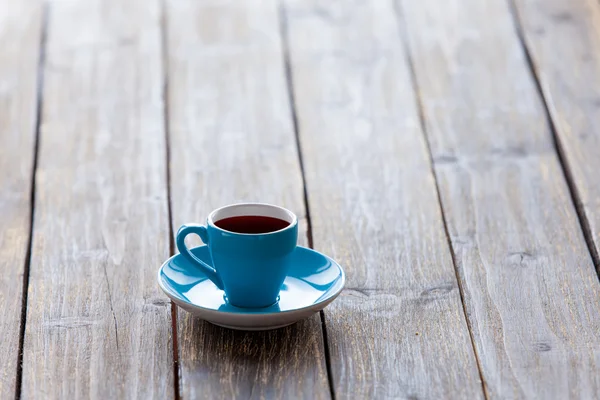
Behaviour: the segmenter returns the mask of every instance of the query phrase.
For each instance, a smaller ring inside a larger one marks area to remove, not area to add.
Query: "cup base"
[[[272,303],[268,305],[259,307],[250,307],[246,306],[238,305],[231,303],[225,293],[223,296],[224,301],[232,306],[239,308],[250,309],[259,309],[268,308],[273,306],[277,304],[280,300],[280,295],[277,295],[277,296],[276,300]]]

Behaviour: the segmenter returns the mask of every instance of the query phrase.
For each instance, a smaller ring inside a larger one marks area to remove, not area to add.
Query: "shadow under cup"
[[[270,306],[276,302],[283,283],[291,266],[291,258],[297,244],[298,230],[297,217],[289,210],[276,206],[257,203],[247,203],[228,206],[213,211],[207,219],[206,228],[197,226],[201,231],[186,231],[186,224],[181,228],[177,236],[177,244],[181,253],[185,256],[194,257],[187,248],[181,249],[180,242],[184,247],[183,240],[188,233],[198,233],[201,238],[209,247],[214,269],[208,276],[216,285],[224,290],[228,302],[236,307],[258,308]],[[265,230],[251,224],[264,224],[270,217],[279,220],[274,226],[282,229],[261,233],[244,233]],[[224,229],[236,227],[235,220],[240,228],[239,232]],[[196,265],[200,260],[194,260]]]

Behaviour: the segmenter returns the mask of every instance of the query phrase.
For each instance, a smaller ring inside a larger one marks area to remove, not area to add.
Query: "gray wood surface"
[[[600,251],[600,163],[600,4],[595,0],[379,0],[375,1],[261,0],[242,1],[154,0],[0,0],[0,339],[0,398],[175,398],[330,398],[332,389],[337,399],[356,398],[600,398],[600,284],[593,260]],[[268,332],[238,332],[210,325],[180,310],[172,321],[171,304],[156,285],[156,270],[170,252],[170,221],[175,230],[184,222],[202,222],[213,208],[240,201],[264,201],[295,210],[301,221],[300,241],[336,258],[347,269],[347,289],[325,312],[325,326],[318,315],[290,327]],[[39,77],[44,76],[31,250],[29,243]],[[26,316],[21,390],[17,389],[21,312]],[[45,8],[49,17],[46,57],[39,70]],[[31,254],[27,308],[22,310],[22,293],[29,249]],[[543,102],[556,129],[558,156]]]
[[[169,252],[166,156],[162,95],[163,82],[161,56],[160,9],[158,0],[116,1],[49,1],[49,28],[43,90],[44,95],[36,187],[35,216],[24,350],[22,398],[83,399],[174,398],[173,365],[170,304],[156,284],[156,271]]]
[[[37,75],[42,22],[42,8],[39,2],[15,2],[11,0],[0,0],[0,7],[0,274],[0,349],[0,398],[4,399],[14,397],[16,380],[22,303],[23,277],[29,241],[30,217],[30,199],[36,127]]]
[[[330,2],[291,0],[284,2],[301,146],[304,160],[315,249],[335,257],[347,270],[347,289],[325,312],[333,379],[336,398],[483,398],[483,391],[462,305],[424,139],[392,1]]]
[[[187,222],[204,222],[211,210],[220,206],[241,201],[262,201],[284,206],[295,212],[301,220],[300,243],[306,245],[306,224],[302,181],[287,91],[276,1],[271,0],[244,2],[206,2],[173,0],[167,2],[166,20],[169,86],[169,128],[171,163],[171,194],[174,229]],[[320,319],[318,315],[290,327],[274,331],[247,333],[220,328],[200,320],[183,311],[178,312],[178,331],[181,398],[328,398],[329,392]]]
[[[600,396],[600,287],[554,147],[543,107],[517,36],[508,3],[502,0],[458,0],[446,2],[428,1],[402,1],[412,57],[443,205],[471,326],[489,398],[591,399]]]
[[[594,0],[551,0],[537,1],[515,1],[522,26],[525,39],[531,54],[548,108],[555,126],[559,144],[575,187],[578,208],[585,214],[583,224],[592,243],[598,267],[598,255],[600,247],[600,181],[598,173],[600,169],[600,62],[600,3]]]

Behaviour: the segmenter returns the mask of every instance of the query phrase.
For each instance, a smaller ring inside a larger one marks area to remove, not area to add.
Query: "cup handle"
[[[176,244],[181,255],[204,272],[207,277],[220,289],[223,290],[223,284],[221,279],[217,272],[213,267],[196,257],[186,246],[184,241],[186,236],[193,233],[198,235],[205,244],[209,245],[207,227],[197,224],[184,224],[178,231],[176,237]]]

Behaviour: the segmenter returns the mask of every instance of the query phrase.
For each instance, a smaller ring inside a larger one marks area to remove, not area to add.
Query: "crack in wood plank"
[[[112,298],[111,289],[106,266],[106,263],[103,263],[103,268],[105,280],[107,287],[107,291],[110,309],[114,323],[114,328],[116,348],[118,354],[120,355],[119,346],[118,325],[116,315],[114,311],[113,303]]]

